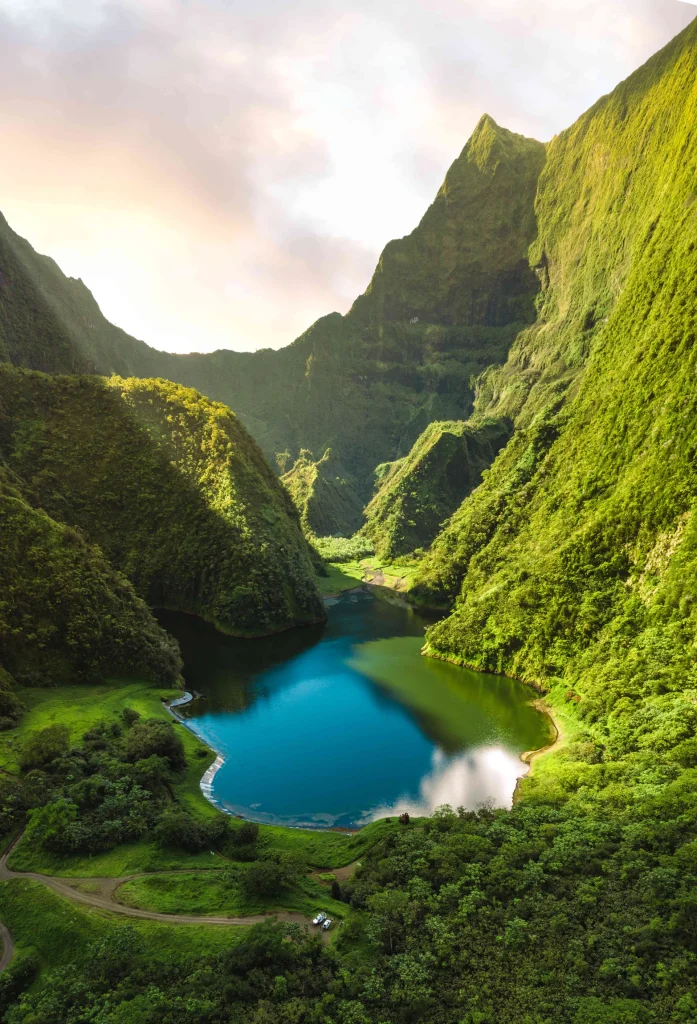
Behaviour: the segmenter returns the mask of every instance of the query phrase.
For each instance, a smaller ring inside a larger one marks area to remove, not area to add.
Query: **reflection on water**
[[[395,816],[407,812],[412,816],[427,816],[437,807],[448,803],[452,808],[464,807],[471,810],[485,803],[503,807],[510,806],[517,780],[525,773],[526,767],[518,756],[500,747],[493,746],[475,749],[449,758],[438,747],[433,751],[430,771],[420,780],[417,798],[406,792],[391,803],[372,808],[360,819],[360,824],[366,824],[384,817]]]
[[[223,756],[222,767],[206,780],[207,795],[227,811],[264,822],[311,827],[352,827],[406,810],[416,815],[429,813],[442,802],[471,809],[487,799],[500,806],[510,805],[517,778],[526,772],[519,753],[543,745],[549,733],[545,718],[528,705],[532,693],[518,682],[479,674],[419,656],[426,622],[412,610],[363,592],[347,594],[330,606],[328,625],[288,632],[260,640],[230,639],[192,617],[161,612],[161,621],[181,642],[188,688],[206,695],[188,707],[189,725]]]

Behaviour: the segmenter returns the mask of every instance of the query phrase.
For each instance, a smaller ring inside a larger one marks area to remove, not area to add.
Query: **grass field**
[[[226,871],[187,872],[174,875],[155,874],[137,878],[125,883],[117,889],[116,898],[126,905],[162,913],[179,914],[225,914],[245,916],[279,910],[294,911],[311,917],[321,908],[333,918],[344,919],[348,911],[347,905],[330,898],[327,887],[311,878],[304,878],[295,890],[281,896],[250,901],[242,893],[240,881],[244,869],[243,865],[234,865]]]
[[[362,573],[359,563],[343,563],[341,564],[326,564],[328,575],[324,577],[318,577],[317,582],[320,593],[324,596],[336,595],[359,585],[362,580]]]
[[[385,586],[405,592],[409,590],[418,564],[401,564],[384,561],[374,554],[359,561],[326,564],[329,576],[317,578],[320,591],[325,596],[336,595],[370,580],[374,576],[383,576]]]
[[[185,947],[187,954],[211,952],[232,947],[247,929],[200,925],[178,926],[126,918],[90,910],[57,895],[38,882],[11,880],[0,885],[0,917],[12,933],[18,953],[33,951],[43,964],[52,968],[84,962],[89,944],[107,936],[113,929],[132,928],[145,944],[149,955],[158,960],[178,957]]]

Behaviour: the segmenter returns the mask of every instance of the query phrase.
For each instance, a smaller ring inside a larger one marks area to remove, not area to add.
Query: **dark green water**
[[[476,673],[419,656],[426,622],[410,609],[368,592],[352,592],[331,603],[327,626],[291,631],[258,641],[229,638],[195,617],[162,612],[160,621],[180,640],[188,688],[205,695],[186,710],[190,726],[225,758],[212,781],[211,798],[225,810],[264,822],[311,827],[353,827],[406,810],[413,814],[426,814],[442,803],[473,808],[485,800],[509,807],[517,778],[525,772],[519,753],[544,745],[550,732],[546,718],[528,705],[533,693],[525,686],[509,679]]]

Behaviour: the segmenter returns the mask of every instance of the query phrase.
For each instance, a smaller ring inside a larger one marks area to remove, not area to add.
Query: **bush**
[[[0,977],[0,1013],[4,1014],[5,1010],[32,984],[39,970],[39,961],[34,955],[28,955],[21,958],[15,958],[5,971]]]
[[[374,547],[371,541],[359,535],[348,538],[332,536],[312,539],[314,546],[324,560],[328,562],[340,562],[355,561],[374,554]]]
[[[259,833],[259,826],[256,822],[250,821],[244,821],[233,833],[233,841],[237,846],[254,844],[257,842]]]
[[[304,866],[300,860],[292,854],[278,853],[272,853],[250,864],[245,871],[241,878],[243,892],[248,899],[277,896],[288,890],[298,881]]]
[[[139,761],[154,755],[167,758],[173,770],[180,770],[185,767],[186,761],[183,745],[181,740],[170,723],[156,719],[149,719],[144,722],[138,722],[132,725],[126,741],[127,758],[131,761]]]
[[[229,824],[222,815],[205,821],[197,819],[181,808],[171,807],[164,811],[157,823],[153,832],[156,842],[162,846],[173,846],[196,852],[221,844],[229,834]]]
[[[67,725],[54,724],[29,736],[20,755],[20,766],[24,771],[45,766],[67,753],[70,743],[70,731]]]
[[[122,710],[122,717],[127,726],[131,726],[141,718],[139,712],[132,708],[127,707]]]

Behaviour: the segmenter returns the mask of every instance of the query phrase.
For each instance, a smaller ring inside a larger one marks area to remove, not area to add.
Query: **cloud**
[[[285,345],[321,314],[346,308],[366,284],[383,243],[412,229],[484,109],[512,129],[548,139],[683,27],[695,13],[687,5],[650,0],[492,0],[487,6],[473,0],[354,1],[350,8],[336,0],[204,0],[194,5],[181,0],[4,1],[0,15],[0,123],[6,156],[0,164],[0,207],[16,229],[90,286],[110,319],[157,346],[181,351]]]
[[[434,751],[430,770],[420,780],[418,794],[404,794],[394,802],[366,810],[359,824],[364,825],[370,822],[407,813],[413,817],[431,816],[437,807],[448,805],[452,808],[463,807],[467,810],[474,810],[483,805],[511,808],[516,782],[530,770],[519,758],[499,746],[476,748],[465,753],[449,758],[438,749]]]

